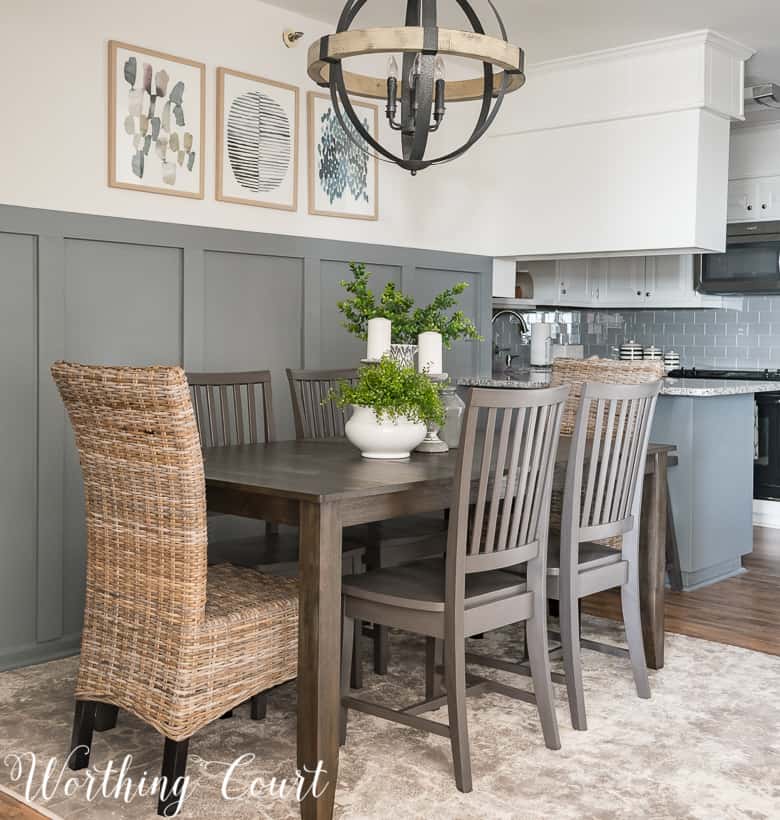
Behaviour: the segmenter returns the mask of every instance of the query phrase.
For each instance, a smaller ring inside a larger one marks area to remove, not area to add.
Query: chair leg
[[[572,724],[573,728],[584,731],[587,727],[579,641],[579,617],[577,600],[572,600],[564,595],[559,602],[560,610],[560,626],[566,683]]]
[[[444,649],[445,665],[445,676],[450,734],[456,785],[459,791],[467,793],[472,791],[472,780],[466,709],[465,674],[465,641],[462,634],[451,640],[445,641]]]
[[[425,696],[426,700],[430,700],[440,696],[443,692],[442,683],[442,676],[439,670],[443,663],[443,641],[430,637],[426,637],[426,660],[425,683]]]
[[[251,720],[257,721],[266,719],[267,709],[267,692],[261,692],[252,697],[250,703],[250,712]]]
[[[339,739],[340,746],[346,744],[347,720],[348,710],[343,699],[350,695],[350,679],[352,663],[355,619],[343,615],[341,669],[340,684]]]
[[[94,701],[76,701],[71,743],[68,765],[71,770],[77,771],[89,767],[93,731],[95,727],[95,721],[98,704]]]
[[[354,620],[354,629],[351,668],[351,677],[350,684],[352,689],[363,689],[361,648],[362,642],[362,622],[358,620]]]
[[[640,698],[647,699],[651,696],[645,656],[641,621],[638,567],[638,539],[634,539],[635,543],[630,542],[624,536],[623,556],[628,560],[628,580],[621,588],[621,602],[625,631],[636,689]]]
[[[383,675],[387,674],[389,655],[389,636],[388,627],[374,624],[374,667],[376,674]]]
[[[536,606],[534,615],[525,623],[526,648],[533,680],[535,696],[544,738],[547,748],[556,750],[561,748],[557,716],[554,705],[554,698],[552,685],[546,619],[546,610]]]
[[[94,728],[96,732],[104,732],[115,728],[117,724],[119,707],[110,704],[98,703],[96,712]]]
[[[166,737],[165,741],[161,777],[161,788],[158,803],[157,815],[164,817],[172,817],[178,813],[185,789],[185,783],[184,778],[186,769],[189,739],[177,742]]]

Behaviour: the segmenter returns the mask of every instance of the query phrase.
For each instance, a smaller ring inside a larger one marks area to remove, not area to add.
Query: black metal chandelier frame
[[[468,0],[455,0],[471,25],[473,32],[439,28],[437,24],[437,0],[407,0],[405,27],[352,30],[351,25],[368,0],[348,0],[339,19],[336,34],[323,36],[311,46],[309,53],[309,74],[318,85],[329,89],[334,111],[342,127],[362,151],[368,146],[381,156],[414,174],[430,166],[451,161],[462,155],[484,135],[497,116],[506,94],[521,87],[525,83],[523,50],[509,44],[504,24],[492,0],[487,0],[497,18],[501,39],[487,36],[479,18]],[[424,158],[430,133],[437,130],[444,115],[445,101],[482,100],[475,127],[466,142],[453,151],[430,159]],[[395,155],[370,134],[361,121],[350,99],[350,94],[387,100],[387,117],[391,127],[401,132],[402,156]],[[403,52],[402,80],[400,84],[390,76],[386,80],[345,72],[341,62],[345,58],[360,55]],[[483,69],[481,78],[448,83],[436,78],[436,60],[438,55],[450,55],[481,60]],[[401,104],[400,124],[395,121],[396,96],[400,92]],[[363,142],[362,146],[355,138],[356,134]]]

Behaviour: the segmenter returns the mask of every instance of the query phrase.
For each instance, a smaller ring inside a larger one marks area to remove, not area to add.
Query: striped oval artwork
[[[227,121],[227,146],[230,165],[237,183],[246,189],[255,192],[269,192],[279,188],[290,168],[292,153],[292,132],[289,118],[279,103],[264,93],[253,91],[240,94],[232,101]]]

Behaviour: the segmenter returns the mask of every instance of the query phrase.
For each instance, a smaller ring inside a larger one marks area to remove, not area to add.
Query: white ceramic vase
[[[353,413],[345,426],[345,433],[348,440],[361,451],[364,458],[397,460],[409,458],[411,453],[425,438],[427,430],[425,423],[412,421],[406,417],[400,417],[393,421],[386,418],[380,421],[373,409],[361,406],[353,406]]]

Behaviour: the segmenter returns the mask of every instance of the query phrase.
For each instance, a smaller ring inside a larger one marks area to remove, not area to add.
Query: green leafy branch
[[[461,310],[450,312],[457,304],[458,298],[469,285],[463,281],[437,295],[427,308],[414,308],[414,298],[402,292],[392,282],[386,285],[378,303],[368,284],[371,275],[364,264],[351,262],[349,267],[353,275],[352,280],[342,280],[340,284],[353,297],[336,303],[345,318],[343,325],[348,331],[363,340],[367,340],[367,326],[370,319],[379,317],[389,319],[392,324],[392,341],[397,344],[416,344],[419,333],[430,331],[441,333],[444,345],[449,349],[455,339],[483,340],[473,323]]]
[[[386,419],[394,421],[403,415],[415,422],[444,424],[445,416],[440,394],[442,385],[431,382],[425,374],[417,372],[414,368],[402,367],[387,356],[377,363],[361,368],[357,382],[353,385],[348,382],[341,382],[326,399],[335,401],[339,406],[356,405],[373,409],[380,421]]]

